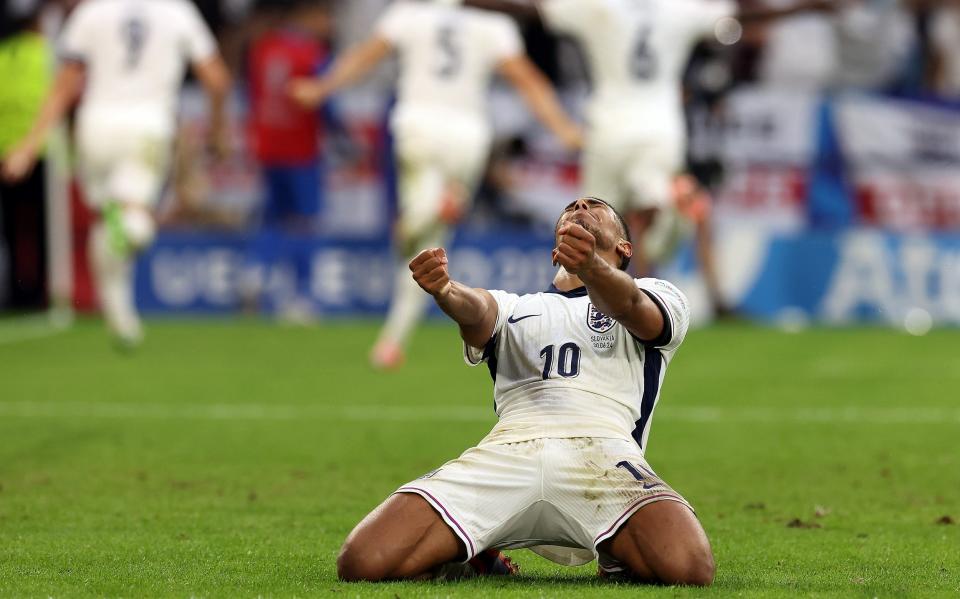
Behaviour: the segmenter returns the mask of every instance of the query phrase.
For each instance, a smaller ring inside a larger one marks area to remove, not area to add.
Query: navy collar
[[[568,298],[573,298],[584,297],[588,295],[587,287],[583,286],[567,291],[561,291],[552,283],[544,293],[552,293],[561,295]]]

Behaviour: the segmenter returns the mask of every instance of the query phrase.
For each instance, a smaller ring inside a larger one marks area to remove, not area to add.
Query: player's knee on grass
[[[647,506],[632,516],[603,551],[626,566],[637,579],[671,585],[707,586],[712,583],[715,572],[715,564],[709,542],[698,520],[686,505],[670,501],[662,501]]]
[[[373,581],[383,580],[389,576],[392,569],[385,555],[374,548],[364,547],[359,543],[349,540],[344,543],[337,560],[337,573],[339,579],[346,582]]]
[[[673,558],[658,568],[657,574],[660,580],[666,584],[673,584],[695,586],[708,586],[713,582],[715,571],[715,565],[712,553],[709,546],[688,547],[678,552]]]

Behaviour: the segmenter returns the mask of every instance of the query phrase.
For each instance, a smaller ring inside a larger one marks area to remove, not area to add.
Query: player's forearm
[[[567,116],[553,90],[544,81],[525,89],[523,93],[526,102],[538,119],[556,136],[567,145],[571,140],[579,136],[579,126]]]
[[[506,65],[504,71],[507,77],[512,81],[527,105],[540,122],[562,141],[565,146],[576,148],[581,144],[581,131],[578,125],[570,118],[562,107],[556,94],[544,75],[531,63],[526,59],[512,61]]]
[[[225,130],[226,122],[226,108],[231,86],[231,77],[227,66],[219,55],[214,55],[213,57],[194,65],[194,72],[203,87],[208,98],[209,118],[211,130],[215,135]]]
[[[445,291],[434,296],[437,305],[453,320],[459,325],[461,337],[469,345],[480,348],[486,345],[492,335],[497,316],[496,311],[496,304],[489,292],[484,290],[471,288],[455,281],[452,281]]]
[[[52,128],[58,124],[79,96],[82,89],[82,75],[72,72],[73,67],[66,67],[59,72],[54,84],[42,105],[31,129],[23,141],[27,145],[36,153],[43,145],[47,135]]]
[[[324,97],[357,82],[363,78],[389,54],[391,47],[387,41],[379,37],[375,37],[357,46],[353,47],[347,51],[335,61],[330,70],[320,81],[323,85]]]
[[[659,337],[664,327],[663,319],[658,306],[644,293],[636,285],[635,281],[625,272],[615,268],[603,260],[597,260],[595,265],[578,274],[587,288],[591,301],[598,310],[622,324],[635,335],[643,340],[652,340]]]

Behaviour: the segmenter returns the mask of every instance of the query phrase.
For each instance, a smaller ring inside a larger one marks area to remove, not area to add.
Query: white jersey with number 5
[[[484,442],[508,443],[540,438],[592,437],[634,439],[642,450],[646,448],[653,414],[668,364],[684,338],[689,322],[689,307],[686,297],[673,285],[662,279],[636,279],[637,286],[658,304],[664,316],[665,330],[659,339],[646,343],[637,340],[622,325],[598,311],[591,301],[585,287],[564,293],[552,288],[548,292],[519,296],[501,291],[490,291],[498,304],[498,315],[493,336],[483,351],[467,346],[464,354],[470,365],[486,361],[495,382],[494,399],[499,421]]]
[[[387,9],[378,23],[378,33],[397,50],[400,62],[399,68],[398,101],[395,111],[395,119],[409,112],[423,113],[432,111],[449,112],[487,122],[486,107],[490,81],[499,62],[523,54],[522,41],[515,23],[505,15],[474,9],[427,2],[397,1]],[[434,112],[433,120],[442,129],[442,120]]]
[[[682,133],[681,76],[696,41],[714,35],[718,20],[735,15],[736,3],[731,0],[542,0],[539,5],[544,21],[555,31],[573,36],[585,53],[594,87],[593,97],[588,109],[587,120],[592,127],[659,131],[665,126]]]
[[[60,53],[65,59],[81,61],[86,67],[87,81],[81,109],[81,121],[85,113],[103,116],[102,120],[119,119],[134,114],[143,121],[140,127],[156,129],[159,134],[172,135],[178,96],[186,66],[210,58],[217,51],[214,39],[193,3],[188,0],[84,0],[68,19],[60,44]]]

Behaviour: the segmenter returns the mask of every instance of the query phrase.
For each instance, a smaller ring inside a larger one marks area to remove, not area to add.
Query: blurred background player
[[[218,151],[225,152],[224,104],[230,85],[229,75],[217,51],[215,41],[193,4],[185,0],[87,0],[72,13],[65,26],[60,47],[62,62],[51,89],[30,132],[5,157],[2,174],[7,181],[18,181],[31,174],[48,132],[83,94],[78,113],[76,138],[86,202],[101,216],[90,237],[90,255],[102,309],[109,328],[122,345],[136,345],[144,335],[133,297],[133,262],[135,255],[152,241],[156,229],[152,212],[164,181],[170,156],[178,94],[187,63],[210,95],[211,131]]]
[[[338,121],[328,102],[322,105],[323,111],[301,107],[288,95],[287,88],[292,79],[318,75],[328,65],[330,54],[327,44],[332,27],[329,3],[322,0],[286,0],[273,7],[278,13],[276,23],[255,39],[250,48],[248,59],[248,80],[250,95],[250,113],[249,122],[253,152],[260,164],[264,195],[258,234],[253,237],[251,254],[259,257],[268,273],[280,258],[290,261],[295,278],[295,291],[277,310],[288,319],[305,319],[310,312],[302,296],[306,295],[309,270],[308,248],[305,239],[319,232],[323,215],[324,167],[322,160],[322,139],[325,123],[337,127]],[[262,271],[245,289],[248,301],[258,301],[265,277]]]
[[[651,271],[644,236],[660,210],[671,207],[674,177],[684,171],[686,136],[682,92],[682,76],[695,44],[702,40],[716,37],[728,44],[740,39],[740,20],[768,19],[824,7],[823,0],[811,0],[780,8],[759,8],[741,12],[735,0],[542,0],[535,2],[500,0],[466,0],[469,5],[506,11],[521,16],[540,18],[550,30],[572,37],[584,53],[594,87],[586,109],[587,136],[582,161],[582,194],[605,198],[625,215],[637,244],[632,267],[635,274],[643,276]]]
[[[46,160],[40,159],[30,175],[15,181],[0,181],[0,276],[7,280],[0,282],[0,305],[17,310],[38,309],[47,303],[46,283],[47,263],[45,236],[46,206]],[[4,156],[31,127],[50,83],[49,45],[39,30],[40,3],[33,1],[11,2],[2,9],[4,27],[0,31],[0,110],[0,156]]]
[[[581,129],[567,117],[546,79],[526,57],[516,24],[505,16],[443,2],[400,2],[392,4],[380,18],[374,35],[339,58],[327,76],[315,82],[304,81],[292,86],[292,93],[307,106],[315,106],[337,90],[356,81],[396,50],[400,57],[399,99],[390,119],[399,169],[399,217],[394,235],[400,260],[395,277],[394,290],[387,320],[370,355],[374,367],[389,368],[402,364],[404,347],[414,327],[427,309],[427,300],[409,276],[405,263],[422,249],[446,244],[450,227],[464,214],[487,159],[492,135],[485,111],[488,87],[493,73],[499,73],[518,90],[537,117],[570,149],[581,145]]]

